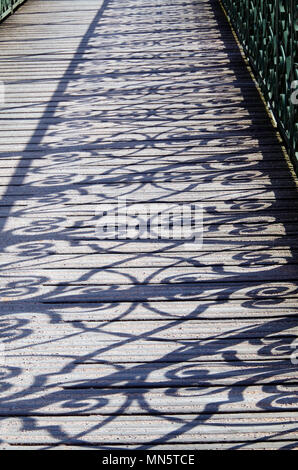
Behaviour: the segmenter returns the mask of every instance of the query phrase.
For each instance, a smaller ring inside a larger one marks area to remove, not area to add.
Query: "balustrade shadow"
[[[86,60],[86,55],[98,54],[98,36],[105,27],[105,15],[115,2],[105,0],[90,26],[44,113],[18,164],[2,201],[2,250],[7,256],[2,269],[2,338],[7,346],[7,366],[3,367],[1,412],[4,430],[7,417],[18,416],[23,430],[47,434],[48,448],[63,444],[102,448],[122,447],[127,444],[143,449],[180,442],[201,424],[212,429],[217,415],[217,426],[226,427],[225,414],[245,412],[246,395],[253,386],[261,387],[251,413],[272,412],[272,429],[276,425],[274,413],[297,410],[294,373],[296,367],[289,361],[296,315],[296,218],[283,212],[289,203],[297,208],[297,191],[258,94],[233,45],[232,37],[217,1],[203,2],[212,8],[216,24],[210,36],[219,34],[224,53],[229,60],[229,71],[218,86],[213,60],[198,58],[198,65],[189,65],[187,60],[163,68],[164,52],[149,53],[161,62],[153,68],[144,61],[136,75],[133,61],[139,52],[127,54],[127,64],[120,89],[108,84],[121,74],[121,57],[114,58],[114,67],[102,58],[107,68],[104,73],[97,73],[99,61]],[[98,206],[116,203],[118,194],[127,196],[127,202],[201,202],[205,208],[204,243],[201,252],[185,253],[180,241],[99,241],[94,234]],[[123,443],[94,441],[95,431],[107,429],[123,415],[151,415],[171,424],[171,430],[154,437],[139,437],[133,443],[124,437]],[[295,447],[291,419],[285,414],[285,430],[271,433],[268,421],[267,435],[247,442],[229,442],[230,448],[243,448],[259,441],[283,441],[282,448]],[[231,86],[239,87],[246,106],[248,125],[232,121],[218,126],[216,119],[240,111],[229,90]],[[63,421],[59,426],[55,419],[69,416],[94,416],[98,419],[76,432],[66,432]],[[202,396],[199,407],[186,415],[183,406],[168,405],[170,398]],[[39,361],[42,368],[25,380],[26,366],[20,363],[20,357],[32,367],[30,360]],[[185,74],[202,69],[208,78],[185,83]],[[199,115],[207,118],[199,136],[190,123]],[[138,77],[161,81],[164,72],[164,84],[138,85]],[[202,85],[212,93],[203,104],[197,93]],[[84,376],[96,366],[107,371],[99,376]],[[159,390],[161,405],[149,398],[152,390]],[[100,110],[93,97],[98,94],[107,107]],[[3,160],[21,154],[16,150],[2,153]],[[175,96],[175,104],[163,103],[163,95]],[[98,268],[92,261],[99,253],[104,259]],[[211,254],[218,254],[219,262],[203,261]],[[222,253],[229,254],[229,264],[219,261]],[[254,177],[256,182],[253,194],[247,191]],[[42,417],[53,417],[53,425],[43,422]],[[58,252],[63,268],[56,268]],[[166,40],[151,42],[166,47]],[[103,35],[104,51],[110,50]],[[152,186],[149,195],[143,188],[147,185]],[[146,39],[135,40],[138,48]],[[99,121],[102,125],[100,136],[96,125]],[[132,107],[131,98],[141,101]],[[111,106],[121,96],[122,103]],[[197,175],[193,167],[195,162],[199,168]],[[229,425],[237,431],[239,423]],[[139,119],[146,124],[141,131]],[[82,351],[77,354],[76,341]],[[266,233],[270,221],[272,230]],[[110,279],[120,279],[117,285]]]

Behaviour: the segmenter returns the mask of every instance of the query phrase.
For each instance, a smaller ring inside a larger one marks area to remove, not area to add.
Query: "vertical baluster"
[[[240,0],[236,1],[222,0],[225,8],[247,55],[254,69],[254,72],[269,106],[272,109],[295,166],[298,158],[298,105],[291,102],[292,91],[291,86],[294,81],[298,80],[297,58],[298,54],[298,42],[297,38],[298,30],[297,20],[298,0]]]

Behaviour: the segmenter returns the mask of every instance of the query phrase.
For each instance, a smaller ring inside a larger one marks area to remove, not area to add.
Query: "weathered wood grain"
[[[199,451],[214,450],[220,451],[225,450],[297,450],[298,446],[294,441],[282,441],[280,442],[263,440],[265,441],[251,443],[246,441],[234,443],[219,443],[197,444],[199,443],[188,444],[184,443],[183,445],[167,443],[166,445],[160,444],[154,445],[150,445],[150,449],[157,451],[165,450],[170,451],[188,451],[190,452],[195,450]],[[83,445],[47,445],[14,445],[3,443],[5,444],[0,444],[0,450],[9,450],[13,451],[18,450],[45,450],[49,451],[70,450],[96,451],[101,450],[142,450],[144,447],[137,445],[139,444],[131,445],[120,444],[98,445],[87,444]]]
[[[0,108],[0,301],[1,361],[0,449],[132,449],[144,447],[173,450],[234,449],[297,449],[297,367],[294,363],[298,314],[297,257],[298,204],[297,181],[286,159],[276,130],[272,125],[217,0],[46,0],[30,0],[0,27],[0,76],[5,86],[5,99]],[[195,203],[203,209],[202,244],[170,239],[99,239],[96,229],[99,212],[115,210],[120,195],[145,214],[152,202],[157,207],[179,213],[179,204]]]
[[[66,344],[73,332],[77,338],[78,344],[86,342],[109,340],[119,337],[125,339],[135,338],[141,341],[143,340],[168,339],[180,341],[182,339],[193,340],[220,338],[234,339],[244,337],[268,338],[277,336],[294,336],[297,331],[296,319],[284,318],[268,321],[264,319],[238,319],[237,324],[230,320],[210,320],[208,321],[197,319],[188,320],[186,316],[182,330],[180,322],[164,319],[157,322],[151,321],[142,322],[135,323],[130,320],[116,322],[104,323],[98,321],[91,324],[82,320],[80,323],[60,322],[59,330],[52,324],[39,318],[33,318],[27,326],[31,328],[32,344],[35,339],[43,338],[46,342],[50,337],[54,341],[65,337]],[[8,328],[10,324],[10,320],[6,318],[2,320],[2,325]],[[15,338],[15,344],[23,344],[23,337],[19,339]],[[14,324],[13,317],[11,323]]]
[[[234,319],[236,323],[238,319],[249,319],[260,318],[269,320],[276,318],[282,319],[290,317],[297,317],[297,298],[280,297],[274,301],[269,298],[239,300],[235,299],[217,300],[198,299],[194,301],[185,300],[179,302],[147,300],[143,302],[114,302],[110,303],[81,301],[67,303],[60,303],[45,299],[30,299],[18,300],[18,296],[13,297],[12,292],[6,297],[1,297],[1,320],[6,321],[12,317],[16,325],[26,323],[37,318],[44,319],[45,315],[56,321],[74,322],[81,321],[112,321],[119,320],[123,321],[130,320],[137,321],[158,320],[209,319]]]
[[[187,300],[197,300],[206,299],[210,300],[249,299],[266,300],[270,299],[273,303],[288,297],[293,299],[298,297],[298,288],[297,281],[250,281],[232,278],[225,283],[213,281],[191,282],[187,283],[181,282],[174,283],[154,284],[110,284],[105,285],[103,279],[97,283],[92,282],[84,284],[84,279],[78,279],[74,282],[49,280],[45,272],[43,277],[36,275],[32,270],[26,275],[19,270],[10,277],[8,273],[2,280],[1,291],[3,301],[17,301],[35,298],[39,301],[50,303],[101,303],[128,302],[167,301],[177,302]],[[54,286],[59,286],[55,290]]]
[[[236,265],[194,267],[186,266],[162,267],[123,267],[118,263],[114,266],[102,269],[95,260],[86,261],[78,256],[70,262],[63,260],[56,262],[46,255],[43,259],[31,260],[20,262],[10,262],[9,256],[7,263],[3,263],[2,268],[6,269],[6,273],[0,277],[0,286],[5,289],[9,285],[13,288],[22,285],[21,278],[29,278],[34,268],[34,276],[41,279],[44,286],[55,285],[103,286],[142,285],[183,284],[186,290],[188,284],[194,285],[198,282],[198,288],[203,290],[205,285],[211,288],[213,282],[217,283],[222,282],[223,293],[229,284],[239,282],[248,286],[257,282],[274,281],[281,282],[294,280],[298,265],[273,264],[267,265],[254,265],[234,266]]]
[[[72,388],[46,387],[39,389],[35,387],[30,387],[27,394],[22,398],[10,401],[9,396],[11,394],[18,396],[22,395],[23,387],[11,387],[8,392],[1,393],[1,399],[0,410],[1,416],[31,416],[33,411],[35,416],[64,415],[70,416],[74,415],[89,416],[115,415],[119,414],[119,410],[123,409],[122,415],[136,415],[144,413],[144,404],[152,415],[185,413],[189,414],[209,412],[238,412],[293,411],[297,410],[298,389],[297,385],[272,386],[247,386],[243,392],[240,386],[232,392],[231,388],[218,387],[212,388],[204,387],[154,388],[151,383],[151,389],[130,387],[125,390],[118,389],[95,388],[93,384],[84,390],[85,384]],[[145,394],[145,403],[139,398]],[[233,399],[229,397],[233,393]],[[285,395],[285,399],[280,398]]]
[[[98,253],[96,247],[84,246],[68,246],[64,245],[59,254],[54,254],[50,252],[51,248],[40,248],[36,247],[36,252],[32,251],[31,256],[29,260],[24,259],[24,254],[12,254],[8,247],[6,253],[0,256],[0,263],[5,269],[30,268],[34,266],[38,269],[42,269],[45,256],[47,259],[47,266],[51,269],[68,269],[72,268],[81,269],[91,269],[93,268],[109,270],[120,268],[154,268],[159,267],[168,268],[172,266],[177,268],[177,275],[181,267],[225,266],[228,274],[229,266],[245,266],[258,265],[265,266],[270,265],[272,270],[279,269],[278,264],[298,264],[298,250],[273,249],[263,250],[229,250],[213,253],[209,251],[193,252],[183,252],[182,254],[170,253],[148,254],[144,253],[139,255],[118,253]],[[257,269],[246,268],[252,272],[257,272]],[[12,245],[11,249],[17,252],[17,248]],[[193,272],[186,269],[184,272],[189,274]],[[199,273],[200,271],[193,270],[194,273]],[[290,275],[291,269],[287,268]],[[283,270],[279,270],[280,276]],[[234,268],[230,268],[232,273]],[[208,273],[207,269],[204,272]]]
[[[144,387],[149,389],[184,387],[225,387],[233,392],[233,387],[239,386],[239,390],[245,393],[245,386],[256,386],[271,385],[276,390],[291,385],[296,386],[296,366],[292,364],[286,359],[279,359],[247,361],[233,361],[189,362],[157,362],[153,364],[149,362],[128,364],[120,363],[74,363],[69,368],[69,359],[57,356],[51,357],[40,354],[30,356],[26,355],[22,358],[15,355],[9,356],[7,360],[10,366],[19,367],[25,366],[21,377],[13,375],[5,378],[10,387],[24,387],[24,391],[29,390],[28,396],[30,396],[30,389],[41,387],[47,388],[58,387],[63,389],[76,387],[82,390],[105,388],[123,392],[130,388]],[[8,396],[7,391],[3,390]]]

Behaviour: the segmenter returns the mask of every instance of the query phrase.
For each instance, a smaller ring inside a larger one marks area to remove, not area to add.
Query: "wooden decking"
[[[298,203],[296,185],[271,123],[217,0],[30,0],[0,27],[0,79],[5,82],[6,96],[0,113],[1,255],[1,333],[4,349],[0,412],[0,449],[114,448],[155,449],[208,449],[295,448],[297,440],[297,367],[290,360],[297,331],[297,255]],[[190,247],[180,240],[101,240],[95,235],[99,212],[114,209],[119,195],[126,196],[128,202],[155,203],[162,208],[171,203],[196,203],[204,207],[204,245]]]

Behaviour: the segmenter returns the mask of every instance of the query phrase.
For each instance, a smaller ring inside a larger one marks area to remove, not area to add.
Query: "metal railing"
[[[13,13],[16,8],[21,4],[25,2],[25,0],[0,0],[0,21],[4,19],[7,16]]]
[[[298,52],[298,0],[220,0],[233,26],[249,60],[264,96],[277,122],[280,132],[284,139],[289,153],[297,171],[298,167]]]

